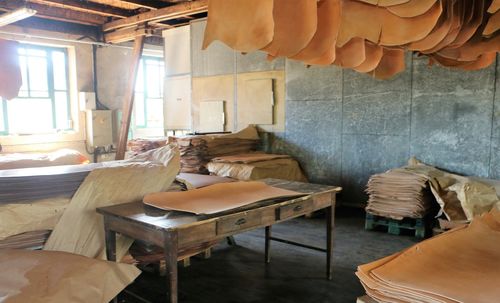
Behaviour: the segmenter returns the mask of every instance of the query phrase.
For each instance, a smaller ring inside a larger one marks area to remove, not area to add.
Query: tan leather
[[[367,41],[365,41],[365,60],[359,65],[355,67],[353,67],[354,70],[365,73],[372,71],[378,66],[382,58],[383,54],[383,47],[379,46]]]
[[[500,0],[493,0],[490,5],[487,11],[487,12],[491,14],[495,13],[500,10]]]
[[[500,239],[500,212],[494,210],[480,217],[476,217],[469,226],[456,229],[422,242],[404,251],[368,264],[362,265],[358,267],[357,275],[370,296],[379,302],[471,302],[478,303],[495,302],[500,295],[500,290],[498,286],[498,272],[500,272],[500,262],[496,262],[500,257],[500,247],[497,243]]]
[[[328,53],[329,54],[334,50],[339,29],[340,28],[341,4],[340,0],[321,0],[317,2],[317,28],[316,32],[308,45],[295,55],[291,57],[291,59],[300,60],[310,64],[322,64],[316,59]],[[323,64],[331,64],[333,60],[330,55],[326,55],[326,62]]]
[[[498,11],[493,14],[493,15],[489,17],[487,24],[482,33],[485,36],[489,36],[493,34],[498,30],[500,29],[500,11]]]
[[[346,68],[352,68],[360,65],[364,62],[366,58],[365,49],[365,40],[362,38],[356,37],[353,38],[347,43],[341,47],[337,47],[336,52],[336,58],[333,64]]]
[[[197,214],[212,214],[229,210],[248,205],[257,202],[274,198],[283,197],[299,196],[304,194],[297,192],[278,188],[267,185],[263,182],[251,181],[249,182],[237,182],[217,184],[197,189],[181,192],[162,192],[145,195],[143,202],[148,205],[166,210],[171,210],[182,211]]]
[[[209,11],[203,44],[203,49],[205,49],[216,39],[221,41],[233,48],[242,52],[248,52],[257,50],[267,45],[273,40],[274,32],[273,7],[274,0],[255,0],[251,1],[243,0],[234,0],[230,1],[220,0],[210,0],[208,4]]]
[[[0,39],[0,96],[8,100],[12,99],[17,97],[22,84],[22,79],[17,50],[18,43],[14,41]]]
[[[383,53],[382,59],[378,65],[373,71],[369,72],[371,76],[377,79],[388,79],[401,72],[405,70],[405,55],[404,50],[400,49],[394,49],[384,48]]]
[[[292,1],[286,0],[274,0],[273,12],[274,24],[274,34],[272,42],[263,48],[271,57],[285,56],[290,57],[295,55],[308,45],[315,33],[317,28],[317,0],[312,0]]]
[[[438,0],[412,0],[405,3],[397,5],[387,7],[388,11],[400,17],[409,18],[420,16],[427,12]]]

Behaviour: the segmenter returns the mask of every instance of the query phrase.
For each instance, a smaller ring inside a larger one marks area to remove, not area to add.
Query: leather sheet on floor
[[[303,193],[282,189],[270,186],[262,182],[253,181],[251,182],[238,182],[217,184],[202,188],[181,192],[164,192],[149,194],[144,197],[143,202],[148,205],[165,210],[182,211],[197,214],[213,214],[233,209],[252,204],[257,202],[277,198],[284,197],[303,196]]]
[[[285,159],[291,157],[288,155],[269,154],[261,153],[249,153],[247,154],[242,154],[227,156],[213,158],[210,162],[225,163],[239,163],[246,164],[264,161],[279,159]]]
[[[500,270],[500,244],[500,213],[497,209],[483,215],[476,217],[469,226],[455,229],[451,231],[422,242],[402,252],[371,263],[359,266],[356,274],[360,279],[368,294],[378,302],[461,302],[488,303],[497,301],[500,296],[500,289],[498,285],[498,274]]]
[[[0,302],[5,303],[79,303],[83,302],[102,303],[108,303],[139,275],[140,271],[133,265],[123,264],[92,259],[77,255],[61,252],[18,250],[0,250]]]

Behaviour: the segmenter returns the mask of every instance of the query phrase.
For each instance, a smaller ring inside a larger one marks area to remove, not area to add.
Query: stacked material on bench
[[[61,149],[56,151],[47,153],[16,153],[0,155],[0,170],[18,169],[25,168],[44,167],[53,166],[72,165],[85,164],[89,163],[89,159],[79,152],[71,149]]]
[[[209,174],[206,165],[211,159],[216,157],[246,153],[256,150],[260,140],[256,128],[252,126],[236,133],[227,135],[203,135],[176,137],[171,137],[170,140],[178,145],[181,156],[181,172],[186,173],[190,173]]]
[[[369,195],[368,204],[366,208],[367,212],[372,214],[395,219],[400,220],[404,218],[423,218],[430,210],[435,202],[428,185],[428,177],[424,175],[415,173],[404,169],[394,169],[384,173],[374,175],[369,179],[366,191]]]
[[[230,156],[217,157],[211,160],[207,166],[211,174],[223,177],[228,177],[244,181],[271,178],[288,180],[306,182],[307,180],[300,167],[299,163],[287,155],[282,155],[258,153],[243,154]]]
[[[415,245],[411,248],[371,263],[359,266],[356,273],[369,296],[377,302],[413,302],[430,303],[445,302],[449,303],[460,302],[488,303],[497,302],[500,295],[500,289],[498,285],[498,273],[500,273],[500,232],[500,211],[493,210],[473,219],[470,225],[452,230]]]
[[[27,232],[9,237],[3,240],[0,240],[0,249],[41,249],[48,238],[52,230],[37,230],[35,231]]]
[[[85,164],[83,165],[72,165],[18,169],[0,170],[0,204],[12,203],[16,203],[29,200],[36,200],[53,197],[65,197],[70,198],[76,191],[87,175],[94,169],[102,166],[102,164]]]
[[[135,139],[127,141],[127,145],[128,149],[131,151],[132,155],[136,155],[144,152],[164,146],[167,144],[167,139]]]

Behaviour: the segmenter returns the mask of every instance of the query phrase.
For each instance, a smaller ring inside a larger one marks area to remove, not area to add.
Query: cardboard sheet
[[[5,303],[80,303],[84,302],[101,303],[108,303],[139,275],[140,271],[132,265],[97,260],[73,254],[61,252],[18,250],[0,250],[0,302]]]
[[[149,194],[144,197],[143,202],[148,205],[162,209],[188,212],[196,214],[213,214],[237,208],[261,201],[282,197],[300,196],[305,194],[297,192],[269,186],[262,182],[255,182],[238,182],[217,184],[198,189],[182,192],[164,192]]]
[[[70,203],[52,233],[43,250],[62,251],[79,254],[92,258],[105,258],[105,252],[104,229],[102,216],[95,212],[95,208],[106,206],[137,201],[141,201],[145,194],[161,191],[166,191],[174,180],[180,169],[179,152],[174,145],[170,144],[155,150],[151,150],[136,157],[144,157],[139,160],[152,159],[152,162],[132,163],[139,158],[132,158],[127,165],[125,160],[118,163],[109,164],[114,166],[94,170],[88,176],[73,197]],[[117,241],[117,260],[121,259],[133,241],[119,237]]]
[[[22,80],[21,69],[19,63],[19,58],[17,50],[18,42],[8,40],[0,39],[0,96],[8,100],[12,99],[18,96],[19,91],[22,85]]]
[[[459,228],[422,242],[402,252],[365,265],[359,266],[357,274],[363,283],[368,294],[379,302],[479,302],[495,302],[500,295],[500,291],[498,287],[498,274],[500,270],[500,262],[496,262],[500,257],[500,212],[492,211],[480,217],[476,217],[468,227]]]
[[[278,159],[251,163],[247,164],[231,163],[225,163],[209,162],[207,165],[208,171],[212,174],[223,177],[228,177],[244,181],[271,178],[294,181],[307,182],[307,179],[302,170],[299,164],[296,160],[289,158],[284,159]]]

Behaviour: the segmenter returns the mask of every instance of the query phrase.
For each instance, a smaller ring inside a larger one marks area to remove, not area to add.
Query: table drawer
[[[308,213],[312,211],[313,211],[313,200],[311,199],[306,199],[308,200],[301,201],[286,205],[280,207],[279,210],[279,220],[283,220],[289,218],[297,217]]]
[[[262,211],[250,211],[248,212],[241,213],[221,218],[217,221],[217,235],[220,235],[234,232],[240,230],[246,229],[252,227],[259,226],[262,221]]]

